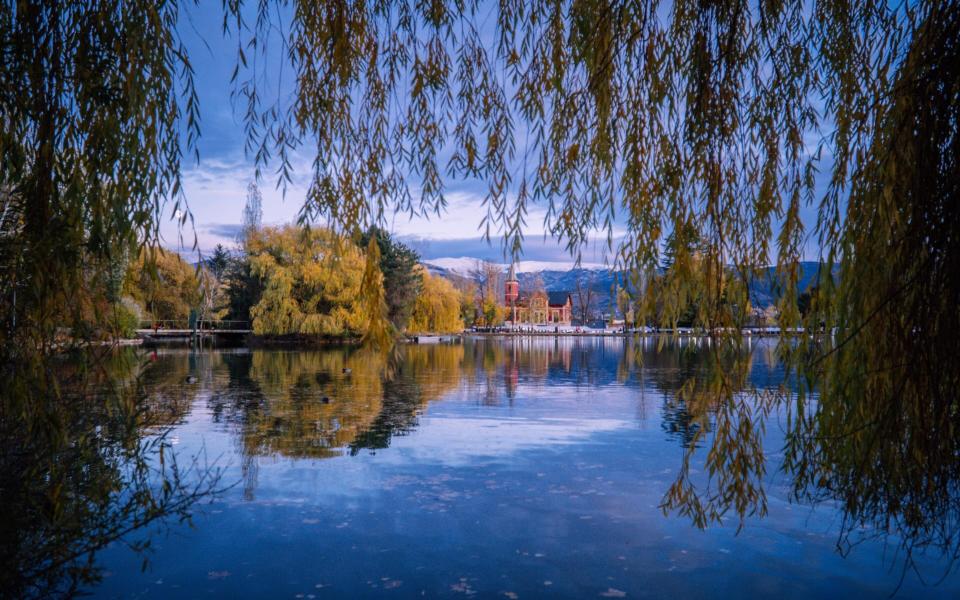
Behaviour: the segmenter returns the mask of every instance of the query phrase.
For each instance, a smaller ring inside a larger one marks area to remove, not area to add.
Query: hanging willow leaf
[[[294,150],[316,147],[312,178],[300,217],[354,235],[394,213],[442,216],[450,182],[478,181],[487,189],[478,219],[485,235],[517,257],[530,214],[545,214],[543,228],[576,255],[591,237],[604,237],[644,311],[703,327],[715,337],[716,373],[697,383],[700,413],[719,419],[708,460],[715,492],[700,497],[681,481],[667,503],[688,504],[700,524],[733,509],[741,518],[763,509],[758,417],[741,402],[740,330],[750,313],[749,284],[773,263],[781,326],[804,326],[811,335],[782,340],[786,384],[794,382],[784,468],[794,479],[797,498],[826,495],[845,506],[847,534],[865,525],[901,533],[906,541],[957,550],[960,413],[956,392],[960,370],[954,347],[960,330],[960,205],[957,201],[960,9],[955,1],[813,1],[582,0],[477,2],[225,1],[223,29],[238,36],[233,96],[242,112],[247,152],[260,169],[277,164],[281,185],[290,178]],[[75,295],[89,286],[89,273],[158,240],[158,226],[165,201],[189,221],[180,183],[181,158],[195,152],[200,123],[191,63],[177,35],[180,6],[176,3],[29,1],[0,3],[0,264],[1,342],[7,373],[42,373],[60,324],[80,321]],[[296,77],[293,98],[271,96],[276,70],[266,54],[275,34]],[[812,254],[821,262],[814,303],[799,311],[800,260]],[[24,397],[55,390],[55,383],[36,376],[3,392]],[[383,289],[370,267],[364,287],[369,314],[381,314]]]
[[[522,250],[524,219],[536,208],[546,215],[543,228],[577,255],[589,238],[605,233],[618,266],[627,271],[642,314],[657,311],[662,323],[688,322],[714,333],[718,373],[703,381],[701,406],[719,420],[708,459],[716,492],[698,498],[682,483],[667,497],[667,507],[689,502],[700,525],[732,509],[741,517],[764,511],[762,420],[742,403],[741,359],[722,358],[751,314],[750,284],[773,263],[780,326],[807,328],[814,336],[782,339],[787,381],[801,381],[799,393],[784,394],[796,407],[787,444],[786,470],[796,476],[796,496],[808,498],[812,484],[844,477],[830,485],[851,515],[845,533],[869,523],[886,532],[899,526],[956,551],[954,530],[921,530],[933,515],[959,515],[951,493],[960,477],[960,413],[955,392],[960,366],[951,347],[960,331],[957,190],[958,5],[935,0],[910,3],[817,1],[812,3],[735,0],[731,2],[570,0],[562,2],[293,2],[287,55],[297,74],[296,98],[279,112],[289,135],[316,144],[318,155],[306,213],[349,231],[396,213],[443,214],[446,184],[464,178],[485,183],[483,233],[516,257]],[[820,261],[815,303],[799,311],[800,261],[812,256]],[[240,29],[237,33],[262,43],[266,28]],[[903,469],[908,457],[925,468]],[[819,439],[844,439],[824,449]],[[670,266],[659,274],[665,252]]]

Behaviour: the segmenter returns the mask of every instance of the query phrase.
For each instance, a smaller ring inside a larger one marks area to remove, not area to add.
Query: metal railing
[[[140,329],[151,329],[164,330],[175,329],[179,330],[190,329],[189,320],[185,319],[180,320],[144,320],[140,321],[139,326]]]
[[[242,331],[250,330],[250,324],[248,321],[232,320],[215,320],[201,319],[197,321],[197,329],[205,331],[230,330],[244,330]]]
[[[215,331],[229,330],[234,331],[246,331],[250,329],[250,321],[229,320],[197,319],[192,326],[190,320],[186,319],[177,319],[175,320],[144,320],[139,322],[139,329],[148,329],[157,331],[168,330]]]

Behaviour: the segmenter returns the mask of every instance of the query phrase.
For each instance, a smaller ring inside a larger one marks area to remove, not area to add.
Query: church
[[[521,294],[519,282],[516,277],[514,265],[511,265],[505,284],[505,305],[507,312],[507,318],[513,325],[535,324],[570,325],[572,320],[572,297],[570,292],[564,291],[553,292],[535,291],[529,294]]]

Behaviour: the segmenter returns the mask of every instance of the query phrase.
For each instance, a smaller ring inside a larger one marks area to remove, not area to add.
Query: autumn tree
[[[88,305],[114,311],[118,277],[130,261],[137,265],[131,291],[162,317],[181,316],[197,293],[190,266],[160,251],[142,252],[160,245],[159,225],[172,216],[182,226],[190,221],[179,170],[184,157],[194,157],[199,133],[199,107],[193,84],[193,70],[176,26],[181,10],[176,2],[81,3],[28,0],[24,2],[0,2],[0,260],[0,443],[3,503],[11,512],[4,526],[0,590],[13,597],[67,597],[102,577],[92,560],[95,551],[121,538],[134,549],[143,549],[135,531],[169,515],[188,520],[192,504],[208,490],[202,468],[199,481],[184,469],[172,474],[176,462],[160,427],[144,438],[140,423],[150,414],[135,386],[126,384],[122,374],[103,368],[110,361],[87,348],[79,367],[68,374],[57,357],[67,343],[83,345],[99,333],[82,325],[89,320]],[[65,389],[97,389],[96,396],[84,394],[64,402]],[[163,276],[171,288],[160,288],[148,273]],[[105,290],[95,281],[108,280]],[[58,337],[66,329],[69,341]]]
[[[460,298],[460,315],[461,319],[466,326],[472,326],[477,322],[480,314],[477,303],[478,293],[478,289],[476,283],[470,280],[463,279],[457,286]]]
[[[48,349],[43,341],[53,337],[55,330],[83,317],[70,311],[78,291],[86,287],[87,264],[108,264],[125,255],[136,257],[143,245],[158,245],[160,220],[174,215],[184,225],[189,217],[180,182],[180,160],[185,154],[192,155],[199,132],[199,119],[191,68],[175,29],[177,5],[136,2],[119,11],[115,5],[32,1],[24,3],[0,2],[0,157],[0,187],[3,197],[4,247],[15,252],[3,253],[0,289],[0,352],[5,356]]]
[[[187,321],[191,310],[199,307],[202,299],[200,280],[197,268],[189,264],[177,253],[158,249],[141,252],[137,259],[129,265],[123,291],[142,306],[153,320],[170,320]]]
[[[470,274],[473,280],[477,283],[479,300],[481,305],[491,302],[495,302],[502,298],[503,276],[502,268],[495,263],[485,260],[477,260]]]
[[[596,292],[595,288],[596,280],[596,273],[591,270],[580,270],[575,281],[575,289],[576,309],[579,314],[579,319],[582,324],[586,324],[590,319],[595,301]]]
[[[634,308],[633,298],[626,288],[620,288],[615,295],[615,305],[620,314],[623,318],[625,327],[632,327],[635,323],[636,314]]]
[[[316,228],[305,230],[289,225],[280,228],[266,227],[251,233],[247,241],[251,273],[260,280],[263,290],[258,302],[250,310],[253,331],[260,335],[281,335],[298,334],[332,336],[363,336],[370,321],[360,292],[366,262],[363,253],[351,242],[329,230]]]
[[[488,299],[483,301],[480,307],[480,313],[482,325],[490,327],[502,325],[507,317],[507,311],[505,306],[501,303],[493,299]]]
[[[407,331],[418,333],[450,333],[459,332],[464,329],[464,323],[461,317],[461,299],[460,294],[451,282],[440,276],[431,275],[427,270],[420,267],[419,272],[422,281],[421,291],[415,302]]]
[[[262,207],[263,197],[258,185],[255,181],[251,181],[248,185],[244,207],[242,216],[241,241],[247,236],[261,228],[262,222]]]

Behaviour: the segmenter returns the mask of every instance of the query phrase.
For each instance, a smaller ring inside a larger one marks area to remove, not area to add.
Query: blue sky
[[[237,37],[222,34],[222,10],[220,2],[204,2],[186,9],[180,30],[191,57],[201,108],[201,137],[198,146],[201,161],[184,160],[184,189],[194,220],[194,229],[188,225],[180,232],[170,213],[160,228],[166,246],[190,253],[195,230],[199,249],[206,255],[218,243],[233,247],[241,221],[247,186],[254,176],[254,161],[244,156],[244,135],[240,112],[232,106],[230,76],[235,63]],[[410,219],[404,214],[387,223],[388,229],[418,251],[424,259],[465,256],[500,261],[503,257],[498,239],[491,244],[481,239],[480,220],[486,210],[482,205],[485,188],[480,182],[446,181],[447,211],[440,217]],[[260,183],[263,199],[263,220],[265,224],[280,224],[295,221],[308,187],[313,155],[309,147],[303,146],[294,157],[293,181],[284,194],[275,187],[276,178],[268,171]],[[528,215],[523,260],[564,261],[570,259],[563,247],[543,235],[544,208],[533,207]],[[608,254],[605,247],[605,233],[583,250],[583,261],[601,263]],[[815,207],[804,209],[804,220],[809,224],[815,220]],[[292,88],[282,92],[290,95]]]
[[[232,247],[240,226],[247,186],[254,176],[254,162],[243,155],[244,137],[240,111],[233,110],[230,78],[236,55],[236,36],[224,36],[221,30],[222,18],[220,3],[208,2],[188,8],[180,29],[191,56],[201,108],[200,162],[184,161],[184,189],[193,218],[199,249],[206,254],[219,242]],[[447,210],[441,217],[411,219],[400,214],[387,224],[388,228],[427,258],[450,256],[467,256],[493,260],[502,259],[501,247],[495,238],[492,244],[482,240],[479,226],[484,190],[482,184],[450,181],[446,188]],[[280,224],[295,221],[308,187],[313,155],[305,146],[294,157],[294,178],[285,195],[275,187],[275,176],[266,172],[259,186],[263,195],[263,220],[265,224]],[[551,240],[543,240],[543,209],[530,214],[524,258],[532,260],[569,260],[563,248]],[[189,252],[194,238],[189,224],[181,232],[168,213],[161,230],[166,246]],[[584,260],[600,262],[604,244],[598,243],[585,250]]]

